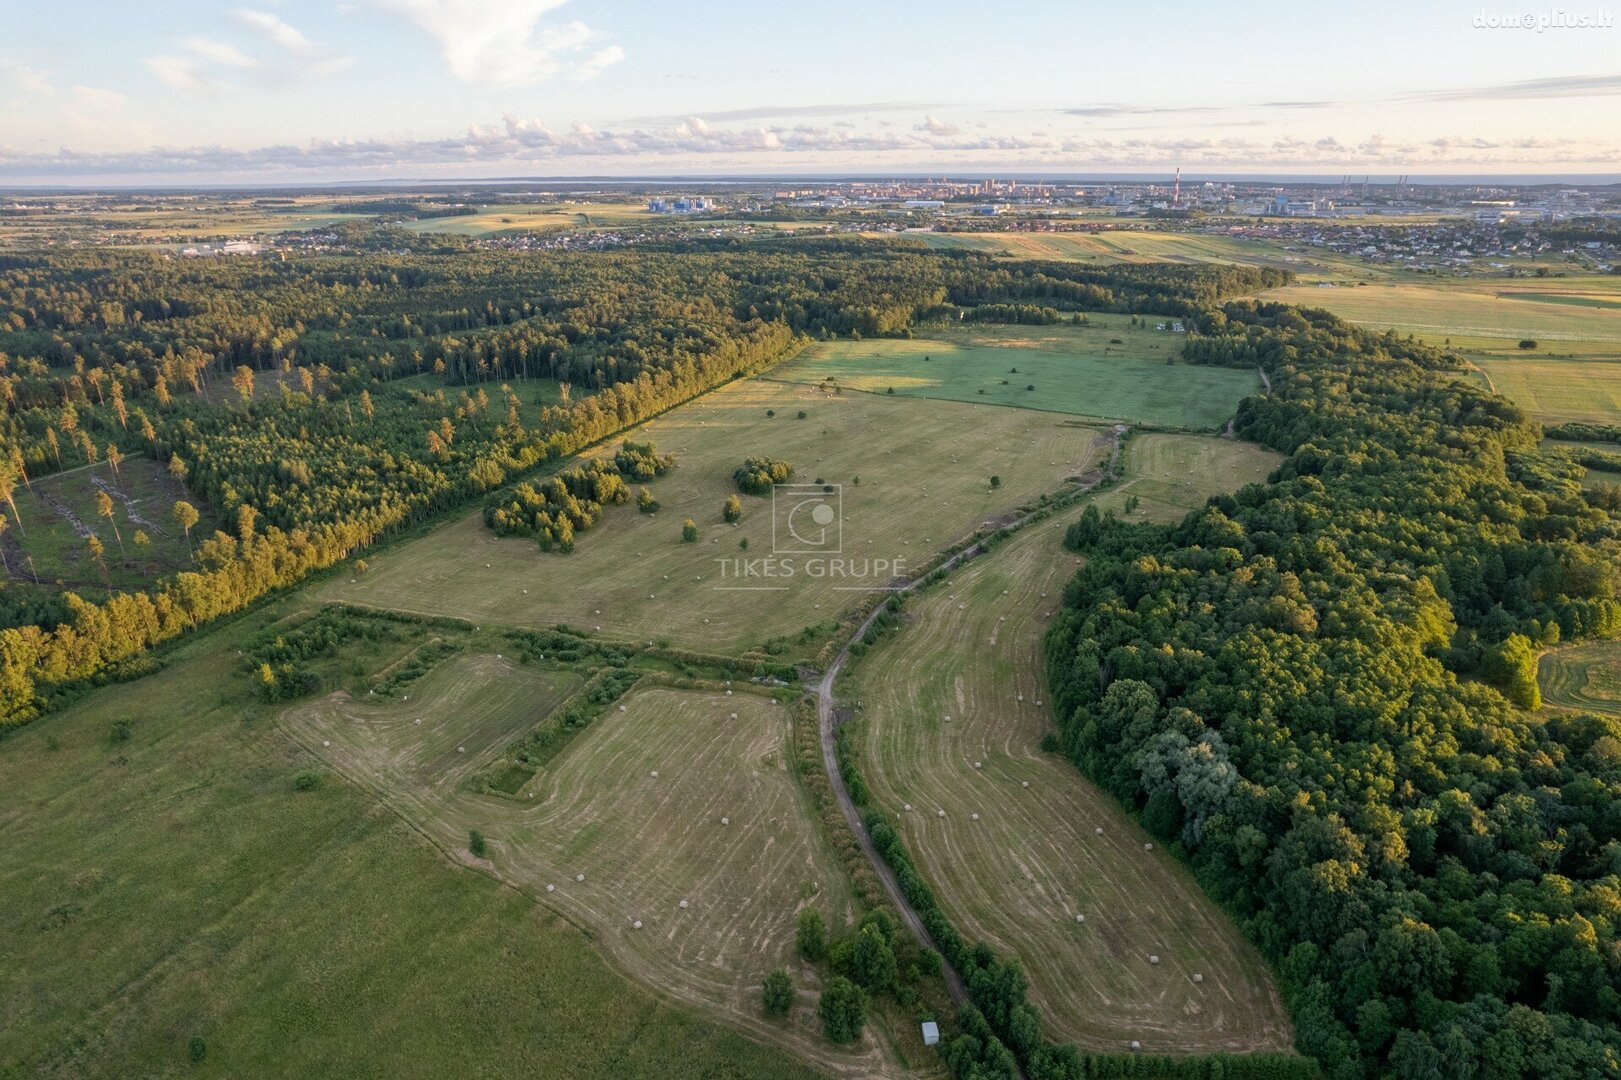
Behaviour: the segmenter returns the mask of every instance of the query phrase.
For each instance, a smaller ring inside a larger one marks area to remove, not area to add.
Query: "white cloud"
[[[960,130],[958,126],[946,123],[933,115],[926,115],[923,123],[914,130],[924,131],[932,135],[943,136],[953,136],[959,134]]]
[[[523,86],[561,75],[577,79],[590,79],[624,58],[624,51],[616,45],[599,46],[602,36],[581,22],[550,23],[543,18],[567,0],[372,0],[373,7],[402,17],[432,38],[438,45],[452,74],[466,83],[493,86]]]
[[[49,77],[49,73],[30,66],[8,62],[0,62],[0,68],[21,91],[30,95],[47,96],[55,93],[55,88]]]
[[[313,44],[299,31],[272,13],[238,8],[230,17],[252,36],[246,45],[196,35],[184,37],[178,43],[182,51],[150,57],[142,61],[151,73],[170,88],[197,95],[212,95],[237,88],[225,78],[227,74],[248,76],[261,83],[286,82],[287,75],[310,78],[331,74],[350,64],[350,58]]]
[[[210,94],[219,89],[219,84],[204,74],[199,63],[194,59],[170,55],[161,55],[146,58],[143,63],[152,74],[170,88],[193,94]]]

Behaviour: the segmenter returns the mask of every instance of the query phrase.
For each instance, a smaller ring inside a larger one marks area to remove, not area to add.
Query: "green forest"
[[[1185,350],[1193,362],[1264,364],[1276,390],[1241,406],[1237,432],[1291,455],[1270,481],[1215,500],[1174,527],[1127,523],[1090,513],[1070,529],[1068,543],[1087,555],[1047,646],[1067,754],[1188,858],[1204,887],[1228,906],[1280,971],[1301,1047],[1333,1077],[1566,1077],[1614,1075],[1621,1046],[1621,802],[1621,724],[1598,715],[1536,715],[1535,650],[1567,639],[1621,636],[1621,523],[1608,500],[1584,490],[1565,455],[1538,451],[1539,428],[1514,406],[1452,376],[1459,359],[1408,340],[1356,331],[1325,313],[1233,302]]]

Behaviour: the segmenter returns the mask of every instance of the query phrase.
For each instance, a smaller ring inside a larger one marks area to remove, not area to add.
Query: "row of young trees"
[[[1397,337],[1354,330],[1326,313],[1229,303],[1186,348],[1194,361],[1264,365],[1274,392],[1242,404],[1236,431],[1289,455],[1270,481],[1215,500],[1174,527],[1127,523],[1089,513],[1068,535],[1086,558],[1047,645],[1064,746],[1088,775],[1139,812],[1147,828],[1174,844],[1277,967],[1302,1048],[1332,1077],[1567,1077],[1616,1075],[1621,1035],[1621,717],[1536,713],[1536,653],[1564,639],[1621,637],[1621,518],[1579,483],[1579,466],[1538,446],[1539,428],[1517,408],[1455,376],[1459,358]]]

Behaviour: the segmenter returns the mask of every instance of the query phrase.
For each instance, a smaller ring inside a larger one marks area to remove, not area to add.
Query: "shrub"
[[[1518,344],[1520,349],[1527,350],[1535,350],[1538,346],[1538,342],[1534,339],[1522,339]]]
[[[728,523],[738,523],[743,516],[742,505],[736,494],[730,494],[723,505],[723,519]]]
[[[320,784],[320,773],[314,770],[303,770],[296,774],[293,781],[293,789],[298,792],[307,792],[315,789]]]
[[[825,921],[820,911],[815,908],[805,908],[799,915],[796,939],[796,947],[800,956],[809,962],[817,962],[824,958],[827,950]]]
[[[487,851],[487,842],[483,834],[478,830],[474,829],[469,832],[468,849],[475,858],[484,858]]]
[[[699,536],[699,532],[697,524],[690,518],[683,521],[682,532],[682,540],[689,543],[698,541]]]
[[[779,968],[771,971],[765,978],[762,991],[763,1007],[768,1014],[776,1016],[786,1015],[791,1009],[794,999],[794,991],[789,975],[784,969]]]

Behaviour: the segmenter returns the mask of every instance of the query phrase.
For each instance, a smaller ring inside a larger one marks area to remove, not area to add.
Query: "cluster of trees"
[[[307,666],[314,659],[336,656],[342,646],[357,640],[397,640],[401,635],[389,621],[363,617],[342,608],[327,607],[289,626],[278,624],[261,631],[244,650],[243,667],[251,675],[256,690],[264,700],[272,702],[292,699],[321,689],[321,678]]]
[[[800,911],[796,935],[796,950],[803,961],[824,967],[826,976],[818,1010],[826,1037],[835,1043],[851,1043],[860,1038],[870,997],[887,994],[905,1006],[914,1007],[918,1004],[917,982],[940,974],[940,956],[920,947],[910,935],[902,934],[892,915],[884,909],[870,909],[851,931],[832,940],[820,909],[808,907]]]
[[[626,478],[643,479],[664,474],[675,466],[672,455],[658,455],[652,443],[639,444],[624,442],[611,460],[594,459],[542,480],[522,482],[489,497],[484,508],[484,522],[499,536],[535,536],[542,551],[556,550],[565,553],[573,550],[576,533],[587,530],[599,522],[605,507],[627,503],[632,496]],[[652,499],[643,488],[644,500]]]
[[[788,482],[794,471],[794,466],[789,462],[763,457],[750,456],[734,473],[734,480],[739,490],[743,493],[759,496],[769,495],[775,485]]]
[[[1289,455],[1270,481],[1215,500],[1174,527],[1127,523],[1089,513],[1068,536],[1087,555],[1047,644],[1064,750],[1189,860],[1203,886],[1233,912],[1278,970],[1302,1048],[1333,1078],[1613,1076],[1621,1037],[1621,717],[1563,713],[1536,716],[1535,654],[1564,639],[1621,637],[1621,519],[1581,485],[1567,456],[1538,449],[1539,429],[1518,408],[1452,375],[1459,358],[1394,336],[1357,331],[1322,312],[1229,303],[1185,349],[1199,362],[1264,365],[1274,392],[1242,404],[1236,431]]]

